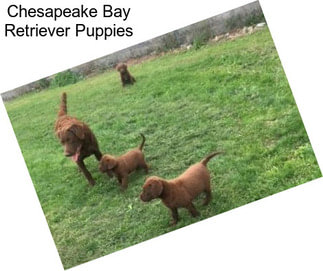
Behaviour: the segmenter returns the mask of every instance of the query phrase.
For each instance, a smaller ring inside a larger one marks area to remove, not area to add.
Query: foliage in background
[[[36,85],[36,89],[41,90],[43,90],[49,88],[50,84],[50,80],[47,78],[43,78],[39,80],[38,80]]]
[[[198,24],[197,25],[193,32],[193,48],[197,50],[197,49],[201,48],[201,46],[205,45],[212,37],[212,32],[208,23],[203,21]]]
[[[173,32],[167,34],[162,37],[162,43],[160,47],[157,49],[158,53],[162,52],[166,52],[174,49],[180,47],[180,44],[176,37],[175,33]]]
[[[254,13],[256,12],[252,13],[247,17],[245,22],[245,26],[250,26],[255,25],[262,22],[266,22],[264,15],[261,11],[261,13]]]
[[[51,88],[67,86],[67,85],[74,84],[83,78],[82,77],[82,76],[70,70],[66,70],[55,75],[50,84],[50,86]]]
[[[236,29],[241,28],[245,26],[250,26],[255,25],[261,22],[266,22],[263,12],[256,11],[249,14],[249,15],[245,17],[241,17],[241,15],[239,14],[234,16],[230,16],[226,21],[225,24],[228,32]]]

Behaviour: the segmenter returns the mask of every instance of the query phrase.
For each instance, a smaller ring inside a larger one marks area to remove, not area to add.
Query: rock
[[[212,40],[216,42],[217,42],[221,40],[226,36],[224,35],[217,35],[219,36],[214,36],[216,37]],[[229,34],[228,32],[227,34]]]
[[[181,49],[185,49],[188,45],[189,44],[181,44],[180,47]]]
[[[251,27],[248,27],[248,33],[252,33],[254,30],[253,26],[249,26]]]
[[[264,22],[260,23],[258,23],[255,28],[258,29],[262,28],[266,26],[266,23]]]
[[[192,45],[190,44],[186,46],[186,49],[189,50],[192,48]]]

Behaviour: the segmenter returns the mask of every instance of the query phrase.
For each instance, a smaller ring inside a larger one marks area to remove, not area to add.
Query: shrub
[[[43,79],[38,80],[36,85],[36,89],[40,90],[47,89],[50,85],[50,80],[46,78],[41,78]]]
[[[228,30],[226,31],[231,31],[239,28],[243,26],[243,19],[240,14],[236,15],[233,15],[228,18],[225,22],[225,28]]]
[[[193,48],[197,50],[198,49],[202,46],[205,45],[212,36],[210,26],[205,22],[200,22],[194,30],[193,39]]]
[[[55,76],[51,82],[50,85],[52,87],[60,87],[75,83],[79,81],[82,77],[78,74],[69,70],[65,71],[64,71],[57,74]]]
[[[266,22],[265,18],[263,13],[262,12],[260,13],[252,13],[247,19],[245,24],[246,26],[250,26],[255,25],[261,22]]]
[[[162,44],[158,49],[159,52],[165,52],[179,47],[180,45],[175,35],[176,34],[172,32],[167,34],[162,38]]]
[[[227,31],[231,31],[244,26],[251,26],[261,22],[265,22],[265,18],[263,13],[261,12],[263,11],[254,11],[246,17],[241,17],[241,15],[238,15],[232,16],[226,20],[225,25]]]

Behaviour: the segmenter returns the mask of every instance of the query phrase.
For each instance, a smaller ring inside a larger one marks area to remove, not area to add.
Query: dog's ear
[[[102,172],[106,172],[107,170],[107,163],[105,161],[105,157],[103,156],[100,161],[99,164],[99,170]]]
[[[114,158],[110,158],[106,160],[107,162],[107,168],[110,170],[116,167],[117,165],[117,160]]]
[[[86,139],[85,138],[85,134],[84,127],[81,125],[77,124],[73,124],[68,130],[68,131],[72,132],[75,136],[82,140]]]
[[[118,65],[117,63],[116,70],[119,71],[121,70],[123,65],[120,63]]]
[[[102,172],[107,172],[105,171],[110,170],[116,167],[117,163],[117,160],[109,155],[103,155],[99,163],[99,170]]]
[[[63,136],[63,132],[62,129],[60,129],[56,131],[56,135],[60,140]]]
[[[64,138],[66,134],[66,129],[62,128],[61,128],[57,130],[56,133],[57,138],[61,140],[61,141],[65,139]]]
[[[127,69],[127,65],[125,63],[121,63],[116,66],[116,70],[120,72],[122,69],[125,70]]]
[[[152,183],[151,182],[151,187],[150,189],[152,194],[155,198],[160,196],[163,190],[163,184],[161,180],[162,179],[157,178],[156,177]]]

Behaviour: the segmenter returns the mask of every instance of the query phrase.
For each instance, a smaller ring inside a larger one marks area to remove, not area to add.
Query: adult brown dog
[[[125,63],[120,63],[116,66],[116,70],[120,73],[121,82],[123,87],[127,84],[134,84],[134,82],[136,82],[135,78],[130,74]]]
[[[156,176],[148,177],[143,186],[143,190],[140,196],[141,200],[145,202],[151,201],[153,199],[160,198],[165,205],[171,210],[173,220],[172,225],[176,224],[179,218],[177,208],[182,207],[187,208],[193,217],[198,216],[199,214],[192,202],[200,193],[205,192],[206,196],[203,204],[207,205],[211,199],[210,175],[206,166],[209,160],[215,156],[223,152],[214,152],[209,155],[199,162],[191,166],[177,178],[168,181]]]
[[[58,113],[58,117],[55,124],[55,131],[56,135],[64,147],[64,152],[65,156],[70,157],[78,166],[87,179],[90,185],[94,185],[95,182],[90,173],[86,168],[83,160],[90,155],[94,154],[98,162],[101,158],[102,154],[99,149],[97,141],[94,134],[90,129],[85,123],[80,121],[73,117],[67,115],[67,106],[66,102],[67,96],[65,92],[61,95],[61,103],[60,108]]]
[[[142,136],[142,142],[139,147],[124,154],[118,157],[116,157],[107,154],[102,156],[99,165],[99,170],[104,173],[107,173],[110,177],[114,174],[117,178],[122,189],[125,190],[128,185],[128,175],[132,172],[136,170],[137,168],[141,168],[145,169],[146,173],[148,173],[148,166],[144,158],[144,155],[142,151],[145,142],[145,138],[143,134],[139,134]]]

